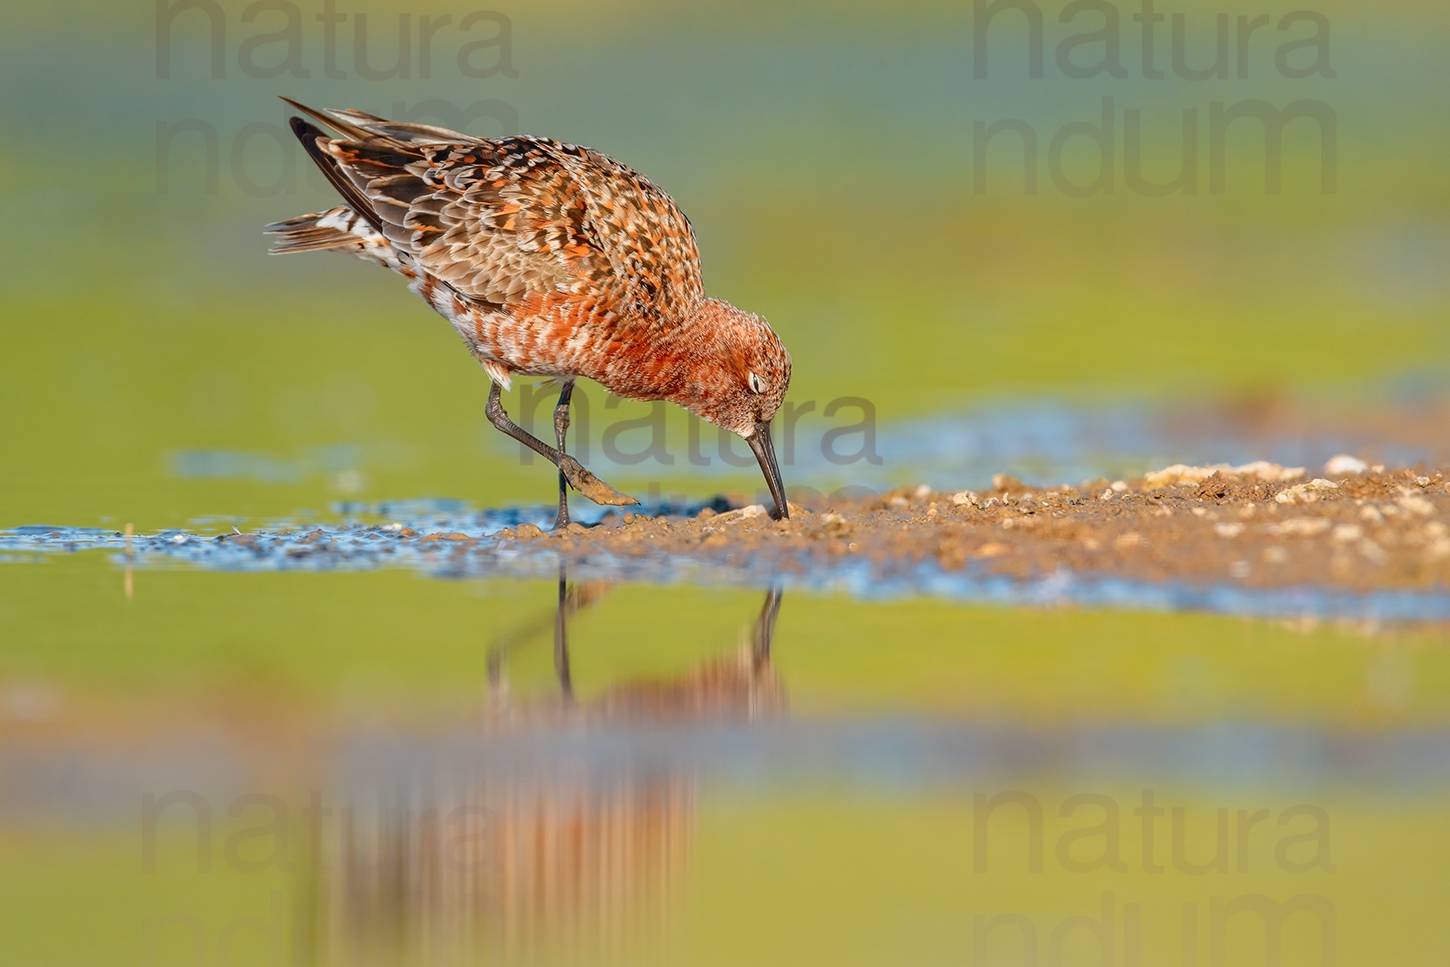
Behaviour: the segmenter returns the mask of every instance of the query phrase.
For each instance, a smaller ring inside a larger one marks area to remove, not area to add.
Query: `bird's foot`
[[[559,463],[559,470],[564,474],[570,485],[578,492],[597,504],[615,506],[634,505],[640,502],[636,499],[618,491],[587,470],[573,457],[564,454]]]

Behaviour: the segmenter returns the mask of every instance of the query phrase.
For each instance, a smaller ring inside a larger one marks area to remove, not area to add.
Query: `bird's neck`
[[[630,337],[611,346],[611,352],[600,361],[601,374],[593,377],[616,395],[639,400],[665,399],[688,406],[687,400],[692,397],[691,384],[696,381],[711,350],[708,327],[699,325],[691,315],[674,325],[655,326],[639,325],[631,328]]]

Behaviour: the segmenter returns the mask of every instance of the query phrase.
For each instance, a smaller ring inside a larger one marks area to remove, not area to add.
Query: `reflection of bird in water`
[[[585,702],[576,702],[569,662],[567,618],[601,601],[611,586],[603,581],[571,586],[561,568],[558,601],[553,622],[555,672],[560,691],[557,700],[537,699],[519,706],[511,703],[502,678],[506,654],[543,629],[542,622],[524,626],[496,640],[488,655],[491,709],[496,725],[519,721],[578,720],[612,724],[703,721],[728,719],[757,720],[785,710],[785,694],[771,667],[771,644],[782,597],[780,589],[770,589],[748,640],[736,651],[705,662],[688,673],[670,679],[633,681],[618,685]]]
[[[695,782],[690,770],[621,761],[607,753],[564,755],[544,738],[727,721],[753,722],[785,713],[784,691],[771,668],[772,639],[782,593],[770,590],[748,637],[739,647],[672,678],[629,681],[585,697],[577,694],[570,673],[568,619],[607,596],[609,583],[569,584],[561,571],[555,612],[498,636],[488,651],[489,696],[484,735],[499,742],[498,755],[485,751],[476,768],[434,770],[406,783],[395,799],[403,808],[355,811],[337,844],[340,882],[328,885],[331,947],[339,962],[403,962],[419,955],[433,963],[565,959],[599,962],[615,954],[626,960],[671,918],[687,873],[695,811]],[[553,628],[556,688],[543,696],[515,697],[507,689],[508,658]]]
[[[566,483],[599,504],[637,503],[605,484],[564,452],[572,390],[577,377],[593,379],[621,398],[670,401],[749,442],[765,475],[780,518],[789,513],[769,429],[790,382],[791,358],[765,319],[705,295],[693,230],[672,199],[645,177],[597,151],[540,138],[479,139],[437,127],[389,121],[356,111],[321,112],[287,101],[309,118],[338,133],[331,136],[302,118],[292,118],[292,129],[346,205],[269,225],[275,254],[326,249],[345,251],[390,268],[412,280],[411,288],[452,324],[492,379],[486,414],[495,427],[547,458],[559,468],[558,528],[569,523]],[[499,397],[514,375],[551,375],[563,383],[555,413],[556,449],[510,421]]]

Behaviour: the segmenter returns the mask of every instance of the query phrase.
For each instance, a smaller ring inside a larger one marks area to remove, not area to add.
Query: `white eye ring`
[[[766,382],[754,372],[748,373],[748,384],[751,391],[757,394],[761,394],[765,392],[766,386]]]

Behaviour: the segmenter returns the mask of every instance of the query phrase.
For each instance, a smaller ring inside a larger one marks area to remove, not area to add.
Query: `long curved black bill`
[[[763,472],[775,503],[775,511],[772,515],[774,520],[789,519],[788,507],[780,472],[771,437],[769,422],[762,422],[756,425],[755,432],[747,440],[757,459]]]

